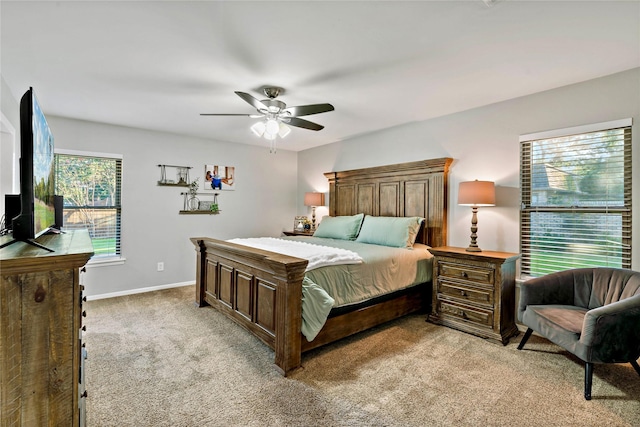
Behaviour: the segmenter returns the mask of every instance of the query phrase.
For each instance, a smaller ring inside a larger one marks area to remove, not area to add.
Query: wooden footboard
[[[201,306],[208,304],[225,314],[258,337],[275,352],[275,364],[285,376],[301,365],[301,340],[302,282],[308,261],[303,259],[288,256],[210,238],[190,238],[198,252],[196,268],[196,305]]]

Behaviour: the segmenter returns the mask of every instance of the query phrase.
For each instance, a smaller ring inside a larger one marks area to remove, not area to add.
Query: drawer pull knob
[[[34,296],[34,300],[36,303],[40,303],[44,301],[46,296],[46,291],[43,287],[42,284],[39,284],[38,287],[35,292]]]
[[[467,278],[468,278],[468,276],[467,272],[462,272],[462,277]]]
[[[461,315],[462,318],[467,319],[468,319],[468,318],[467,314],[463,311],[460,311]]]
[[[460,295],[463,296],[467,296],[466,292],[464,290],[460,290]]]
[[[87,315],[86,311],[83,311],[82,314],[83,317],[86,317]]]

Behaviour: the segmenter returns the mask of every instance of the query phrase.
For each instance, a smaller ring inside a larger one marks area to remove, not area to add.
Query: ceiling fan
[[[255,123],[251,128],[257,136],[263,136],[267,139],[273,140],[278,134],[282,137],[286,136],[291,130],[286,125],[317,131],[321,130],[325,127],[318,124],[298,117],[333,111],[334,107],[329,103],[305,105],[301,106],[287,107],[285,103],[275,98],[282,93],[284,93],[284,89],[279,87],[264,87],[263,90],[268,99],[260,100],[245,92],[235,91],[238,96],[251,105],[257,110],[257,114],[229,114],[201,113],[200,116],[245,116],[253,118],[263,118],[266,120]]]

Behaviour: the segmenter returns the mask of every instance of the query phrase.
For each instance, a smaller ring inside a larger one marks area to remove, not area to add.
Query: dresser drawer
[[[489,328],[493,328],[493,311],[488,309],[487,310],[477,307],[473,307],[446,300],[438,300],[438,309],[442,316],[464,321],[470,322],[474,324]]]
[[[439,294],[465,301],[493,306],[494,300],[494,293],[492,288],[475,287],[465,284],[448,280],[444,280],[439,278],[437,284]]]
[[[454,263],[443,261],[438,261],[438,275],[441,276],[466,280],[489,285],[494,285],[494,269],[462,264]]]

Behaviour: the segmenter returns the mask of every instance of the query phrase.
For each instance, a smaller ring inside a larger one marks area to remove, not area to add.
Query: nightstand
[[[311,231],[307,232],[303,231],[283,231],[283,234],[286,236],[312,236],[313,234],[313,232]]]
[[[492,251],[468,252],[463,248],[451,247],[438,247],[429,250],[434,256],[432,311],[428,319],[432,322],[461,330],[506,345],[510,338],[519,334],[515,321],[515,280],[516,264],[519,254]]]

